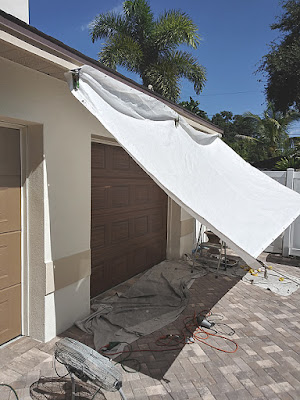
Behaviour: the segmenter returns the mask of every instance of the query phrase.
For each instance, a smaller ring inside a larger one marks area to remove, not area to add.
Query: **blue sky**
[[[263,76],[254,74],[262,56],[267,53],[270,42],[278,37],[278,32],[270,30],[270,26],[281,13],[281,7],[278,0],[184,0],[148,0],[156,17],[166,9],[180,9],[190,15],[198,27],[202,42],[197,50],[190,51],[207,70],[207,83],[201,95],[197,96],[193,91],[193,86],[186,81],[182,82],[181,100],[188,100],[190,96],[200,101],[200,108],[204,110],[211,116],[217,112],[224,110],[231,111],[235,114],[241,114],[247,111],[259,114],[266,108],[265,97],[263,92],[264,82],[257,81]],[[73,47],[92,58],[96,58],[100,48],[100,42],[92,43],[89,36],[88,24],[97,14],[113,10],[119,12],[122,8],[122,1],[116,0],[109,2],[90,0],[82,2],[72,0],[53,0],[48,2],[39,0],[29,0],[30,6],[30,24],[35,27]]]

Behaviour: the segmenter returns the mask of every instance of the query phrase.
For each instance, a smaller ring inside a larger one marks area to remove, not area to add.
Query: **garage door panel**
[[[99,147],[97,150],[97,154],[96,152],[92,152],[91,158],[92,168],[92,175],[96,175],[101,174],[101,170],[105,169],[106,168],[105,157],[105,148],[103,147]]]
[[[128,207],[130,204],[130,186],[128,185],[122,185],[118,186],[115,186],[108,189],[109,197],[111,197],[111,201],[108,202],[110,203],[112,208]]]
[[[20,284],[0,291],[0,343],[4,343],[9,340],[19,335],[21,331],[21,318],[20,314],[21,302],[21,293]]]
[[[92,154],[92,176],[94,177],[99,176],[104,177],[111,176],[115,175],[111,172],[117,173],[118,177],[126,178],[136,178],[151,179],[135,162],[121,147],[115,146],[107,146],[99,144],[92,144],[92,152],[96,153],[98,154]],[[95,152],[95,146],[100,146]]]
[[[92,188],[92,194],[93,192],[92,201],[97,210],[101,210],[107,208],[108,208],[108,188],[102,187],[94,187],[96,188]]]
[[[133,255],[132,265],[133,269],[133,275],[135,275],[139,273],[144,271],[147,267],[149,265],[149,261],[147,257],[148,252],[147,250],[147,246],[142,246],[139,248],[137,248]]]
[[[150,228],[152,233],[156,233],[161,231],[165,227],[166,215],[167,214],[155,213],[154,213],[149,216],[150,221]]]
[[[95,296],[105,290],[149,268],[155,264],[165,259],[166,249],[166,232],[167,196],[122,148],[104,145],[92,144],[92,207],[91,240],[92,260],[91,295]]]
[[[149,233],[149,224],[148,219],[149,219],[148,215],[143,215],[145,216],[138,217],[134,219],[134,236],[136,237],[144,235],[148,233]]]
[[[20,259],[21,245],[21,232],[14,232],[12,233],[4,234],[0,234],[0,290],[16,284],[20,283],[21,279]]]
[[[153,265],[157,264],[161,261],[165,254],[165,247],[161,241],[159,240],[158,240],[151,242],[148,248],[148,255],[149,263]]]
[[[20,200],[21,202],[20,193],[20,188],[16,187],[6,187],[0,186],[0,233],[8,232],[13,231],[20,230],[21,219],[20,212]]]
[[[165,241],[161,240],[161,234],[158,234],[149,238],[146,237],[146,242],[144,236],[133,237],[128,240],[121,241],[113,243],[112,242],[108,243],[103,247],[99,246],[92,249],[91,259],[92,267],[96,266],[103,261],[108,261],[112,259],[120,254],[127,254],[131,252],[134,253],[137,249],[151,246],[152,243],[157,241],[165,243]]]
[[[137,177],[146,179],[151,180],[151,179],[147,174],[146,172],[142,170],[140,166],[131,158],[130,160],[131,164],[131,170],[135,177]]]
[[[130,238],[130,220],[121,220],[123,221],[114,222],[112,225],[111,234],[111,238],[110,243],[113,244],[119,243],[122,241],[131,239]]]
[[[101,225],[96,227],[92,230],[91,239],[91,246],[92,248],[99,247],[101,248],[105,246],[106,240],[105,241],[106,235],[106,227],[105,225]]]
[[[121,221],[119,215],[113,215],[109,222],[109,216],[102,220],[104,224],[92,228],[91,239],[92,248],[102,247],[103,249],[104,246],[111,251],[113,245],[123,246],[125,241],[128,246],[134,246],[135,241],[140,244],[145,240],[144,236],[147,235],[146,240],[151,240],[157,237],[161,238],[165,236],[165,225],[166,221],[164,216],[142,212],[140,216],[133,218],[124,219],[126,216],[121,216]],[[162,239],[165,244],[166,240]]]
[[[118,255],[118,252],[112,260],[111,258],[110,264],[109,262],[107,274],[111,280],[112,286],[114,286],[124,281],[130,277],[130,274],[128,273],[129,259],[129,253],[122,254],[122,253]]]
[[[100,291],[102,292],[111,288],[126,280],[131,276],[135,275],[136,273],[129,275],[127,268],[129,264],[129,254],[124,254],[119,257],[117,253],[115,258],[108,261],[104,262],[97,266],[92,268],[92,275],[93,279],[91,281],[91,297],[95,297]]]
[[[109,150],[111,154],[108,154],[108,158],[110,155],[110,159],[112,164],[111,166],[112,170],[119,171],[128,171],[130,168],[130,157],[122,148],[118,147],[113,147],[108,150],[109,153]]]
[[[150,190],[149,185],[142,185],[136,184],[133,191],[134,200],[133,198],[134,204],[146,204],[149,202],[150,198]]]
[[[162,215],[162,219],[165,220],[166,213],[161,210],[162,207],[166,208],[166,203],[159,203],[158,207],[153,207],[153,208],[149,205],[143,207],[139,206],[131,206],[119,213],[114,209],[108,210],[95,210],[92,216],[92,229],[100,225],[108,223],[110,224],[116,221],[128,219],[132,217],[137,218],[147,215],[149,216],[156,215]]]

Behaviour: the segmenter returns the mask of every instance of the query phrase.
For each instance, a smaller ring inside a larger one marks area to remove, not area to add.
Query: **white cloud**
[[[83,25],[82,24],[80,28],[81,30],[82,31],[89,30],[91,28],[92,22],[91,20],[89,23]]]
[[[118,14],[123,12],[123,2],[121,2],[121,3],[117,5],[113,8],[110,10],[108,11],[111,12],[116,13]]]
[[[291,137],[297,137],[295,136],[299,137],[300,135],[300,123],[299,121],[295,121],[297,122],[292,123],[289,129],[288,130],[288,135]]]
[[[110,12],[114,13],[119,14],[123,12],[123,1],[111,9],[106,12]],[[91,21],[87,23],[80,26],[81,31],[83,31],[90,30],[90,29],[92,26],[93,19]]]

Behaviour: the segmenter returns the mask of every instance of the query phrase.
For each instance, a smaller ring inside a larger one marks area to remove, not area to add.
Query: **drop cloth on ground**
[[[182,312],[188,304],[189,293],[188,288],[194,278],[200,277],[203,272],[195,271],[193,274],[189,265],[183,262],[165,261],[148,270],[132,287],[122,294],[117,293],[113,296],[108,298],[99,300],[93,304],[94,313],[85,319],[76,323],[79,328],[84,331],[94,335],[94,342],[96,351],[110,342],[123,342],[131,343],[141,336],[149,334],[174,321]]]

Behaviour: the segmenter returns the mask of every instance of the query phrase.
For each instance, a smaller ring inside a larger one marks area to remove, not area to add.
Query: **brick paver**
[[[276,295],[271,292],[252,285],[245,284],[236,277],[220,276],[216,279],[215,274],[211,273],[196,280],[190,289],[191,296],[188,307],[176,321],[157,332],[137,340],[132,347],[137,350],[159,349],[155,346],[155,340],[162,335],[179,333],[183,327],[184,318],[204,310],[211,310],[216,319],[225,324],[236,330],[232,337],[240,346],[236,353],[230,354],[218,351],[199,342],[187,344],[182,348],[168,352],[144,352],[134,353],[133,357],[139,361],[140,371],[133,373],[123,372],[123,389],[128,400],[189,399],[217,400],[276,399],[283,400],[300,399],[300,290],[287,297]],[[30,400],[29,387],[42,376],[50,377],[55,375],[52,361],[53,349],[58,337],[45,344],[23,337],[0,348],[0,383],[7,383],[14,387],[21,400]],[[92,346],[92,338],[73,326],[61,336],[72,337]],[[298,266],[291,266],[268,263],[278,270],[299,277],[300,273]],[[231,345],[214,337],[209,343],[229,349]],[[9,400],[13,398],[6,389],[0,387],[0,400]],[[119,393],[103,392],[107,400],[120,399]],[[58,370],[62,375],[64,367],[59,365]],[[216,325],[218,329],[226,326]],[[129,281],[123,287],[128,287]]]

